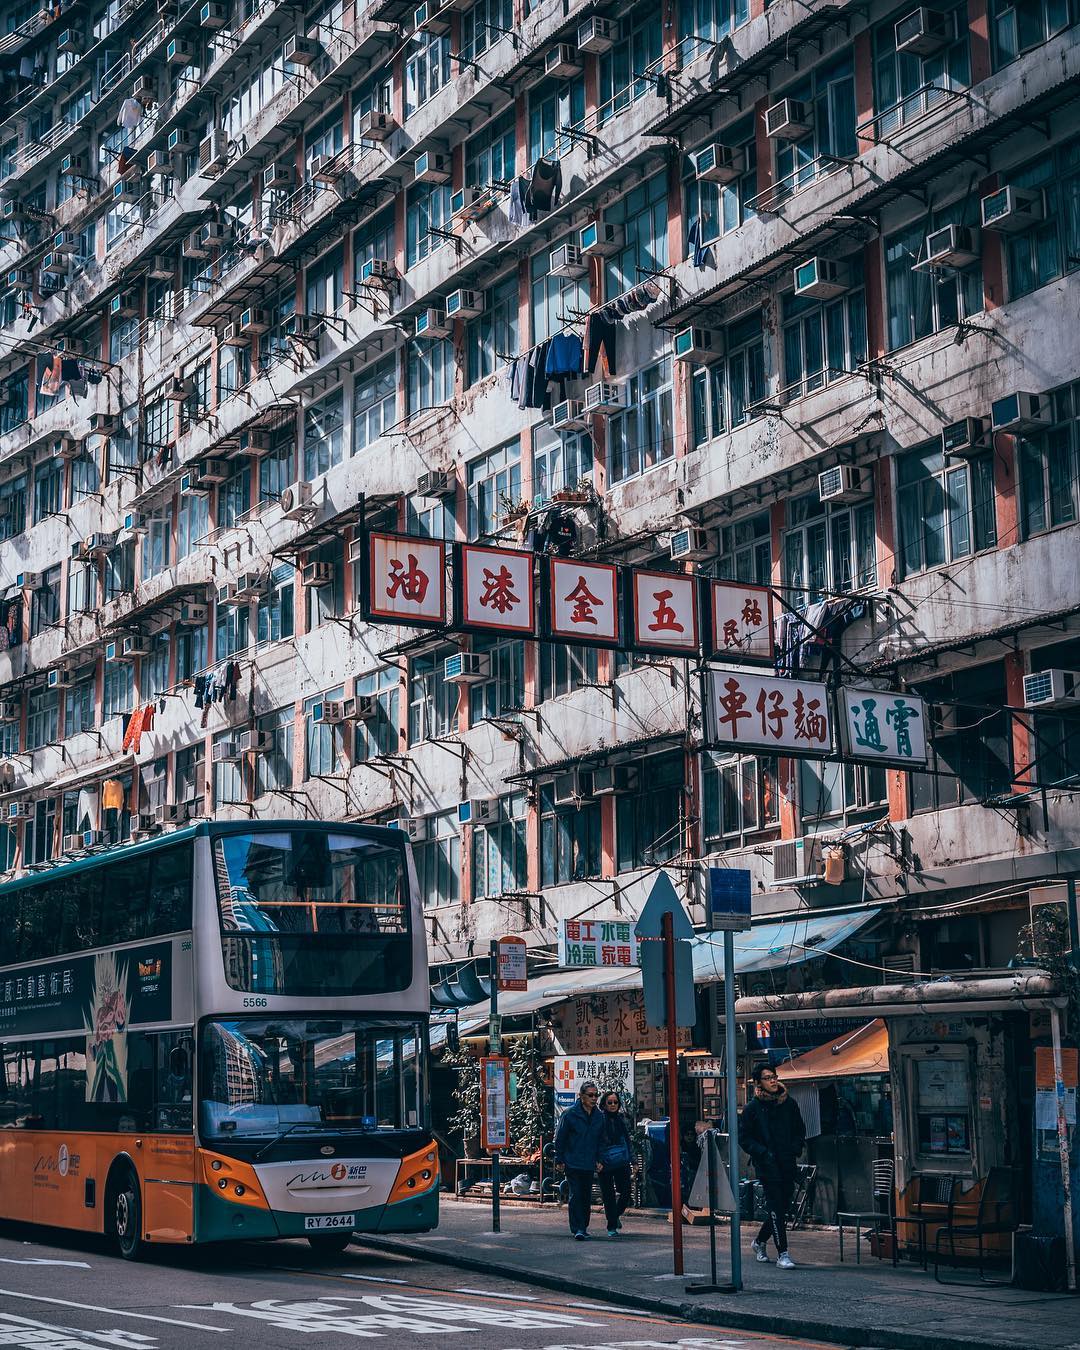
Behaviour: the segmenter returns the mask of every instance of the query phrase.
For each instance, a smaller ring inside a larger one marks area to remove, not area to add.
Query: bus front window
[[[422,1123],[421,1030],[417,1023],[397,1020],[240,1018],[210,1022],[202,1032],[200,1130],[205,1139],[276,1135],[283,1130],[326,1129],[396,1130],[416,1128]]]

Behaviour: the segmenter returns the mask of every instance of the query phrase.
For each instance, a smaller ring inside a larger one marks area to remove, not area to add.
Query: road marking
[[[98,1332],[59,1326],[10,1314],[0,1314],[0,1338],[5,1346],[18,1346],[35,1347],[39,1350],[99,1350],[103,1344],[121,1350],[144,1350],[158,1343],[158,1338],[134,1332],[129,1333],[117,1330]]]
[[[465,1287],[461,1287],[449,1292],[472,1295],[487,1298],[502,1299],[511,1298],[516,1301],[518,1300],[532,1302],[540,1301],[537,1296],[518,1294],[511,1295],[494,1293],[488,1290]]]
[[[0,1262],[9,1264],[26,1265],[75,1267],[90,1269],[90,1263],[79,1261],[64,1260],[45,1258],[0,1258]]]
[[[347,1272],[335,1272],[344,1278],[379,1283],[387,1283],[397,1285],[408,1285],[409,1281],[393,1277],[378,1277]]]
[[[160,1315],[146,1314],[76,1302],[69,1299],[54,1298],[12,1290],[0,1289],[0,1296],[16,1298],[105,1313],[115,1316],[127,1317],[164,1323],[225,1334],[229,1332],[228,1328],[170,1318]]]
[[[604,1305],[582,1302],[571,1302],[565,1306],[581,1309],[637,1317],[650,1316],[647,1312],[610,1305]]]

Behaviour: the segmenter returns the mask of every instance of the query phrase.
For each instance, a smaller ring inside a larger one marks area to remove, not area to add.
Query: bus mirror
[[[332,883],[332,871],[329,844],[325,835],[315,831],[300,831],[292,834],[292,849],[288,856],[288,884],[303,890],[328,889]]]

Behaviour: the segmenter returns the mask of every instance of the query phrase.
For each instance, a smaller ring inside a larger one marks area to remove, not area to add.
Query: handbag
[[[630,1150],[624,1141],[604,1146],[599,1153],[599,1159],[605,1168],[617,1168],[629,1166],[631,1162]]]

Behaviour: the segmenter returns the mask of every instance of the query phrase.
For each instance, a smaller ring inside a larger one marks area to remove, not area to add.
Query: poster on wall
[[[577,1100],[581,1084],[590,1081],[596,1083],[601,1092],[618,1090],[625,1109],[632,1110],[634,1099],[633,1056],[627,1054],[610,1056],[556,1056],[554,1060],[554,1082],[555,1114],[557,1118]]]

